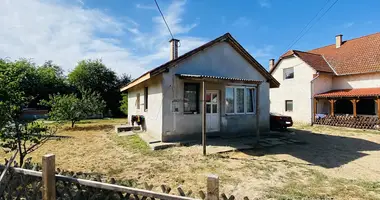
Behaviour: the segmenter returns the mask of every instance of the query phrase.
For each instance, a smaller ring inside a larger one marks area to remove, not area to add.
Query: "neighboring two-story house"
[[[270,72],[274,78],[280,82],[280,88],[270,88],[270,111],[291,116],[294,121],[308,123],[316,122],[319,118],[343,116],[351,116],[356,119],[361,116],[366,116],[376,124],[379,120],[380,116],[380,48],[380,33],[376,33],[369,35],[345,41],[342,40],[342,35],[337,35],[335,44],[307,51],[290,50],[280,57],[278,61],[274,65],[274,59],[270,60]],[[342,122],[329,120],[330,125],[343,125],[348,118],[342,118]]]

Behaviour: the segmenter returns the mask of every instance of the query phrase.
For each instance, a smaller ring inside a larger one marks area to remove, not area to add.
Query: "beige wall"
[[[157,139],[161,140],[162,134],[162,105],[163,101],[162,90],[162,76],[157,76],[134,87],[128,90],[128,115],[130,120],[132,115],[142,115],[145,117],[147,130],[151,135]],[[145,102],[144,101],[144,87],[148,87],[148,110],[144,109]],[[136,97],[139,92],[140,96],[140,109],[137,109],[136,102]]]
[[[320,73],[318,77],[312,82],[312,96],[332,90],[333,86],[333,74],[327,73]],[[329,111],[330,106],[328,101],[324,99],[320,99],[317,105],[317,113],[328,113]],[[312,111],[311,110],[312,114],[314,111],[314,107],[313,106],[311,107]]]
[[[310,123],[312,114],[311,113],[312,106],[311,91],[311,81],[316,71],[300,59],[297,57],[293,57],[284,59],[279,63],[277,67],[271,74],[280,82],[280,87],[270,89],[270,102],[271,100],[270,108],[271,112],[274,112],[290,116],[292,117],[293,121],[297,122]],[[294,79],[283,79],[283,70],[290,67],[294,67]],[[285,100],[293,100],[293,112],[285,112]]]
[[[380,87],[380,73],[372,73],[370,74],[349,75],[347,76],[335,76],[333,79],[333,89],[342,89],[363,88],[367,88]]]
[[[262,75],[258,72],[227,43],[223,42],[205,50],[198,54],[183,62],[163,75],[164,106],[163,107],[163,140],[166,141],[182,139],[201,138],[201,114],[183,114],[183,96],[184,80],[177,78],[172,79],[177,74],[197,74],[237,78],[241,78],[259,80],[264,81],[259,91],[260,99],[260,106],[261,111],[260,120],[260,128],[263,132],[269,130],[269,84]],[[221,125],[221,132],[229,132],[226,134],[235,134],[248,133],[253,134],[256,128],[255,121],[255,115],[232,115],[227,116],[224,112],[224,95],[226,83],[206,83],[206,89],[216,90],[220,91],[220,109],[221,117],[220,121]],[[173,112],[172,107],[172,99],[179,101],[179,108],[178,112]]]

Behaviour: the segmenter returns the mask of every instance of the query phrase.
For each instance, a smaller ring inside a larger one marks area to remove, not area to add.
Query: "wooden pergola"
[[[380,88],[357,88],[359,89],[336,90],[331,91],[324,93],[315,95],[313,101],[314,102],[313,109],[314,113],[313,118],[313,123],[320,124],[334,125],[334,123],[339,124],[344,124],[351,127],[355,127],[362,128],[360,127],[369,128],[374,128],[374,124],[379,126],[380,120]],[[372,98],[377,106],[376,114],[377,112],[377,117],[365,116],[358,116],[357,107],[358,102],[364,98]],[[335,114],[335,106],[336,102],[341,99],[345,99],[349,100],[352,104],[352,111],[353,111],[351,116],[341,116],[337,117]],[[321,100],[328,100],[330,107],[329,117],[328,115],[325,120],[321,120],[317,119],[318,107],[318,102]],[[347,123],[343,121],[347,119]],[[368,127],[365,123],[369,123]]]

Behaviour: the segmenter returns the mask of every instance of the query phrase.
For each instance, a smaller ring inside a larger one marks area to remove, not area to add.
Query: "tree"
[[[124,93],[126,94],[122,94],[122,99],[120,103],[121,104],[120,109],[125,115],[128,115],[128,94]]]
[[[103,100],[101,99],[100,95],[94,92],[90,92],[89,90],[82,90],[82,98],[78,98],[75,94],[51,95],[49,101],[43,100],[40,104],[51,107],[51,111],[49,113],[49,118],[53,120],[61,122],[64,121],[71,121],[71,127],[74,127],[76,122],[85,119],[94,115],[101,114],[104,108],[105,104]]]
[[[41,123],[25,120],[20,117],[24,108],[26,108],[35,97],[30,95],[34,92],[26,90],[32,88],[36,82],[36,78],[33,64],[25,60],[20,60],[13,62],[4,60],[0,60],[0,115],[1,113],[0,122],[0,146],[16,152],[19,156],[19,163],[21,167],[24,162],[24,158],[40,146],[52,136],[56,131],[53,127],[49,127]]]
[[[119,85],[119,81],[117,76],[115,72],[108,68],[103,64],[101,60],[84,60],[80,61],[73,71],[68,75],[68,79],[70,83],[78,88],[82,88],[86,90],[90,90],[99,93],[102,98],[106,103],[106,110],[104,110],[105,114],[110,109],[113,115],[120,115],[119,102],[121,99],[121,95]]]
[[[118,78],[119,86],[118,84],[119,88],[120,88],[126,85],[130,82],[131,82],[132,79],[131,76],[124,73]]]

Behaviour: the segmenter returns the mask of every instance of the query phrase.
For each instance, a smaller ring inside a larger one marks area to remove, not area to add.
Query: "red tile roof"
[[[314,95],[314,97],[326,97],[324,98],[331,97],[373,97],[380,96],[380,88],[357,88],[355,89],[351,89],[337,90],[333,90],[323,93]]]
[[[366,73],[380,72],[380,32],[373,34],[349,40],[343,42],[343,44],[338,49],[334,44],[304,52],[295,50],[290,50],[283,54],[270,73],[276,68],[280,60],[284,59],[289,56],[296,55],[312,67],[317,71],[328,72],[333,72],[337,75],[346,75]]]
[[[334,70],[337,75],[344,75],[376,72],[380,72],[380,32],[350,40],[344,41],[340,48],[336,48],[335,44],[326,46],[309,51],[311,53],[319,54],[323,56]]]

